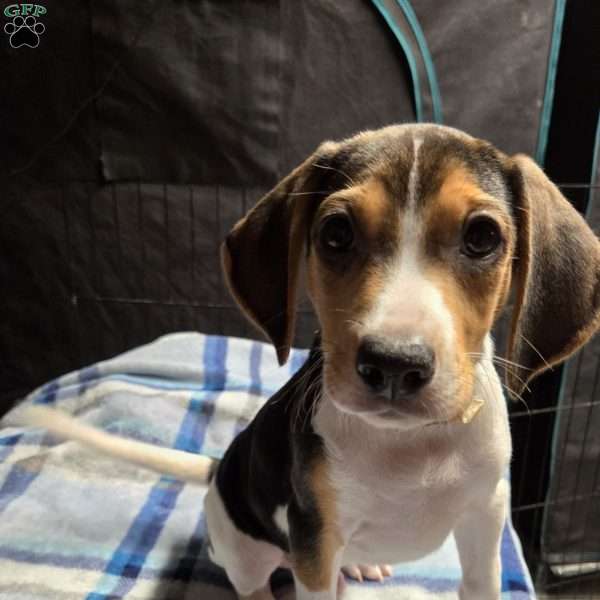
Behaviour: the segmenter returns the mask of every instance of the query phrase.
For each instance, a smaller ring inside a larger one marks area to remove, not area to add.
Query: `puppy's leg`
[[[506,481],[502,480],[498,484],[495,491],[487,500],[479,504],[470,506],[461,518],[454,531],[463,574],[462,581],[459,591],[459,600],[499,600],[501,596],[501,576],[500,547],[502,531],[505,521],[508,490]]]
[[[209,555],[212,561],[224,569],[231,583],[241,600],[274,600],[269,585],[269,579],[274,570],[283,562],[284,554],[280,548],[264,541],[255,539],[239,530],[231,520],[223,503],[214,478],[204,499],[204,507],[210,544]]]
[[[301,566],[293,569],[296,596],[296,600],[336,600],[343,589],[343,577],[340,571],[340,559],[334,559],[333,563],[328,567],[320,566],[321,573],[316,570],[312,572]],[[323,572],[327,572],[326,576]]]
[[[313,512],[303,510],[291,503],[288,509],[288,519],[290,531],[291,560],[296,592],[296,600],[336,600],[340,575],[343,547],[342,539],[335,525],[323,520],[323,515],[317,515]]]

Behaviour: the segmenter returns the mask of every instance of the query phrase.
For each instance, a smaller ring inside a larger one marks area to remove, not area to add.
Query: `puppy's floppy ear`
[[[236,224],[223,243],[221,251],[223,265],[230,291],[249,319],[270,338],[275,347],[280,365],[286,362],[294,334],[296,292],[302,249],[307,238],[309,224],[317,204],[316,199],[323,196],[324,179],[328,176],[328,164],[337,149],[337,143],[325,142],[308,158],[288,175],[260,200],[249,213]]]
[[[515,304],[509,341],[509,358],[520,366],[511,367],[507,377],[510,390],[521,393],[528,381],[551,366],[564,360],[586,342],[600,328],[600,242],[582,218],[533,160],[523,155],[517,155],[511,159],[510,180],[514,197],[518,233],[513,275],[516,285]]]

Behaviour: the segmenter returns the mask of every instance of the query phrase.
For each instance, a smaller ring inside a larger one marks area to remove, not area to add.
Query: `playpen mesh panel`
[[[0,366],[4,392],[14,399],[57,375],[103,359],[152,340],[166,332],[186,330],[263,339],[260,333],[246,321],[230,296],[223,279],[220,262],[220,243],[228,230],[266,190],[228,187],[122,183],[99,186],[91,183],[73,183],[9,193],[0,229],[0,241],[7,281],[16,282],[10,294],[0,298],[7,313],[19,318],[0,322]],[[299,306],[296,345],[309,346],[316,324],[305,300]]]

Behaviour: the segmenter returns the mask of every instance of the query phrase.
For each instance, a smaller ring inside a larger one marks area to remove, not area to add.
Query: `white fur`
[[[490,362],[484,360],[477,366],[475,395],[484,400],[483,408],[471,424],[449,423],[417,428],[409,432],[374,428],[359,418],[343,414],[324,398],[315,420],[315,428],[325,441],[328,452],[332,481],[340,497],[339,513],[341,530],[348,536],[344,564],[356,562],[399,562],[417,559],[439,547],[463,513],[480,502],[486,502],[494,494],[507,466],[511,447],[505,404],[498,377]]]
[[[406,202],[409,212],[413,212],[416,205],[417,196],[417,192],[419,165],[419,151],[424,139],[420,136],[416,135],[413,138],[413,163],[409,174],[408,191]]]
[[[483,407],[471,424],[450,423],[418,428],[411,432],[374,428],[359,418],[342,413],[325,398],[315,419],[315,428],[325,441],[332,481],[339,496],[339,527],[346,537],[342,563],[394,563],[418,559],[438,548],[453,529],[460,533],[456,538],[463,568],[471,577],[460,598],[477,600],[498,599],[499,542],[506,509],[506,487],[503,478],[512,451],[505,402],[497,374],[491,363],[491,339],[484,344],[486,357],[477,365],[475,395],[485,401]]]
[[[261,540],[257,540],[237,529],[229,517],[213,479],[204,500],[204,508],[207,521],[207,527],[212,549],[209,553],[211,560],[225,569],[232,584],[240,596],[250,596],[258,591],[262,595],[267,586],[271,573],[284,562],[283,552],[279,548]]]

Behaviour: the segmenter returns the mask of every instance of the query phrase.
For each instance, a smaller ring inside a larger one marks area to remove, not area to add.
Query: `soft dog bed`
[[[131,599],[234,600],[235,596],[222,571],[208,560],[204,539],[205,526],[201,510],[204,487],[176,481],[97,454],[73,442],[61,442],[42,431],[14,426],[18,406],[0,422],[0,597],[6,600],[87,598],[91,600],[126,597]],[[260,342],[187,333],[164,336],[153,343],[57,379],[34,392],[25,402],[55,404],[89,423],[115,433],[167,446],[219,457],[230,441],[265,401],[302,364],[307,352],[294,349],[289,364],[279,369],[272,348]],[[440,550],[423,560],[395,567],[393,576],[384,583],[348,583],[344,599],[405,599],[454,598],[461,573],[454,541],[451,536]],[[517,536],[508,521],[502,539],[503,599],[532,599],[534,594]],[[272,582],[277,598],[293,598],[289,573],[278,570]]]

